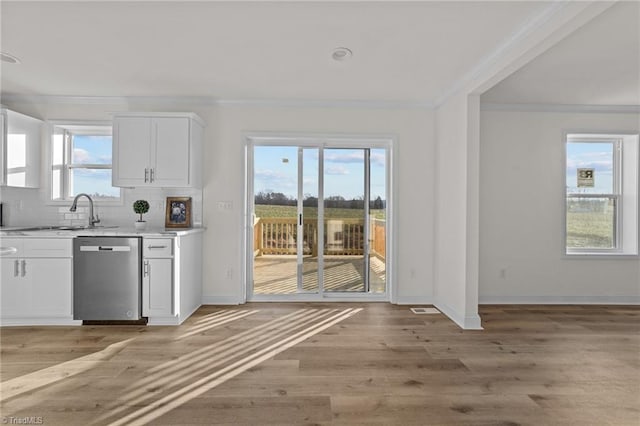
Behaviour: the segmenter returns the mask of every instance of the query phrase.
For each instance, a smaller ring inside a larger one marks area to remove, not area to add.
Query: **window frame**
[[[628,226],[638,220],[638,193],[640,165],[638,165],[638,133],[632,132],[565,132],[564,136],[563,177],[564,182],[563,193],[564,204],[563,239],[563,249],[566,256],[570,258],[576,258],[582,256],[589,258],[595,256],[600,257],[615,256],[613,257],[628,256],[634,258],[638,258],[638,241],[640,237],[638,225]],[[613,143],[613,184],[612,193],[599,193],[569,194],[567,190],[567,149],[569,143]],[[567,246],[568,238],[568,202],[569,198],[606,198],[613,199],[615,204],[614,223],[615,228],[613,234],[614,244],[612,248],[572,248]]]
[[[69,195],[71,176],[72,171],[78,169],[113,170],[113,158],[111,164],[88,163],[84,164],[78,164],[72,163],[73,135],[83,135],[112,136],[112,123],[108,121],[89,121],[56,120],[49,122],[51,139],[48,145],[48,176],[49,184],[48,199],[50,204],[67,204],[73,200],[74,196]],[[63,163],[58,165],[53,164],[54,153],[53,150],[53,139],[56,134],[62,134],[63,140]],[[111,198],[92,197],[96,204],[111,205],[122,205],[123,199],[122,188],[119,188],[119,196]],[[60,170],[60,183],[62,198],[53,198],[54,180],[54,171]]]

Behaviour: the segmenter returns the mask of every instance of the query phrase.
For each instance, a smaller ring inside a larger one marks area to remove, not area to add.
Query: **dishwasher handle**
[[[81,252],[130,252],[132,247],[128,246],[81,246],[80,249]]]

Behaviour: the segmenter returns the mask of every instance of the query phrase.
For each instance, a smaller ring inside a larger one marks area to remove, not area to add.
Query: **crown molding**
[[[425,101],[396,101],[374,100],[334,100],[282,99],[222,99],[213,97],[165,96],[137,96],[129,97],[107,96],[67,96],[6,94],[1,96],[2,102],[16,103],[81,105],[126,105],[145,104],[168,105],[217,106],[271,107],[288,108],[350,108],[373,109],[434,109],[434,103]]]
[[[68,104],[91,105],[111,105],[151,103],[158,104],[178,104],[201,105],[215,105],[215,100],[210,97],[195,97],[181,96],[177,97],[165,96],[77,96],[55,95],[33,95],[11,94],[2,94],[0,98],[5,102],[43,104]]]
[[[604,113],[627,114],[636,114],[640,113],[640,105],[590,105],[568,104],[534,104],[512,103],[481,103],[480,107],[482,111],[528,112],[551,112],[574,113]]]
[[[368,101],[346,100],[306,100],[284,99],[219,99],[211,97],[169,97],[159,96],[137,97],[85,96],[12,95],[2,95],[3,108],[7,102],[12,103],[85,105],[125,105],[148,104],[163,105],[220,106],[261,107],[286,108],[350,108],[373,109],[432,109],[437,107],[436,103],[412,101]],[[604,113],[640,113],[640,105],[592,105],[570,104],[516,103],[481,103],[481,110],[487,111],[554,112]]]
[[[219,99],[214,102],[218,105],[231,106],[252,106],[265,107],[324,108],[352,108],[375,109],[433,109],[436,104],[426,101],[396,101],[374,100],[307,100],[285,99]]]

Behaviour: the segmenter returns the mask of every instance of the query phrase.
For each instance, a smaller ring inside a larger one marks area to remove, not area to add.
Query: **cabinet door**
[[[172,316],[173,284],[173,276],[172,259],[145,259],[143,278],[143,316],[151,317],[158,316]]]
[[[114,118],[113,135],[113,186],[144,186],[148,185],[150,178],[150,172],[149,156],[152,138],[151,131],[151,119],[142,117],[118,117]]]
[[[151,150],[151,161],[153,170],[152,185],[162,187],[185,187],[189,186],[189,156],[190,144],[189,119],[184,117],[164,117],[153,119],[153,138],[155,142]]]
[[[26,317],[30,315],[30,298],[31,290],[29,280],[22,276],[21,271],[20,259],[15,258],[13,259],[4,258],[0,260],[1,270],[0,275],[1,279],[0,286],[0,303],[1,313],[3,318],[20,317]]]
[[[6,176],[5,161],[6,141],[7,131],[6,124],[7,120],[6,115],[6,110],[0,110],[0,186],[6,185]]]
[[[42,137],[42,121],[10,110],[5,110],[4,123],[6,130],[2,143],[3,155],[2,163],[5,168],[3,172],[4,178],[3,184],[7,186],[33,188],[39,187],[40,175],[40,161]]]
[[[25,266],[25,277],[29,278],[31,283],[31,316],[37,317],[48,316],[70,316],[72,312],[72,260],[69,258],[32,258],[26,259]]]

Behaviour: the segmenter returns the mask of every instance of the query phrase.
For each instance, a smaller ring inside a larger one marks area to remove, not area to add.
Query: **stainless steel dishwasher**
[[[119,237],[76,237],[74,241],[74,277],[73,281],[74,299],[74,319],[81,320],[107,321],[112,320],[139,320],[141,316],[141,253],[142,249],[141,238]]]

